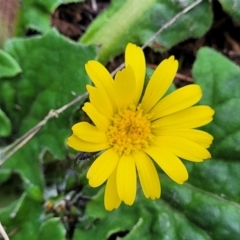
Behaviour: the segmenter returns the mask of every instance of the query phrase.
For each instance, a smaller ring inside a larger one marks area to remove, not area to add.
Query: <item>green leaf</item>
[[[209,191],[205,191],[206,182],[203,178],[201,188],[195,187],[187,183],[181,186],[174,183],[168,178],[161,178],[165,188],[163,191],[163,197],[166,202],[170,202],[171,206],[176,210],[181,212],[186,218],[199,229],[201,229],[207,233],[212,239],[237,239],[240,234],[240,228],[239,224],[240,218],[240,205],[238,204],[223,198],[214,193]]]
[[[9,119],[6,115],[1,109],[0,107],[0,136],[5,137],[10,135],[11,131],[11,123]]]
[[[48,239],[65,240],[65,235],[66,231],[60,219],[58,218],[50,218],[50,219],[43,223],[41,228],[40,233],[38,236],[38,238],[39,240]]]
[[[84,65],[89,59],[94,59],[96,52],[93,46],[86,47],[71,41],[60,35],[54,30],[41,37],[36,37],[28,39],[17,39],[10,41],[6,44],[6,51],[10,54],[20,63],[24,73],[14,78],[12,81],[6,81],[0,82],[0,92],[2,88],[9,91],[3,91],[0,97],[0,101],[5,104],[4,108],[11,120],[15,131],[18,137],[25,133],[42,120],[48,114],[51,109],[57,109],[68,103],[85,92],[86,84],[89,83],[89,79],[85,72]],[[9,159],[5,163],[3,168],[18,169],[22,174],[26,178],[35,185],[43,187],[43,181],[41,173],[41,167],[38,160],[41,153],[47,149],[58,159],[63,159],[66,157],[65,142],[66,138],[71,134],[70,123],[70,117],[74,107],[65,110],[58,118],[51,119],[34,138]],[[10,94],[13,90],[15,94]]]
[[[167,203],[161,200],[154,201],[147,199],[138,191],[138,197],[133,206],[127,206],[123,204],[120,208],[111,212],[104,210],[102,205],[103,199],[103,190],[97,195],[96,195],[88,205],[86,215],[91,217],[91,219],[85,219],[88,223],[88,227],[87,231],[81,226],[75,231],[74,240],[81,239],[94,239],[94,236],[98,236],[99,240],[107,239],[114,234],[122,234],[125,236],[120,239],[128,240],[141,239],[147,240],[156,239],[180,239],[187,239],[191,240],[193,239],[206,240],[210,239],[207,233],[206,233],[188,220],[184,215],[173,208]]]
[[[230,0],[219,0],[220,4],[221,2],[222,8],[236,21],[239,25],[240,23],[240,10],[239,12],[240,6],[240,1]]]
[[[103,209],[103,191],[100,191],[87,206],[86,216],[89,216],[81,224],[75,232],[74,240],[81,239],[93,239],[97,235],[99,240],[107,239],[114,234],[122,234],[125,236],[121,239],[127,240],[140,239],[170,239],[174,240],[182,239],[197,239],[201,240],[220,239],[237,239],[240,233],[239,223],[240,219],[240,206],[237,204],[211,193],[195,187],[187,183],[180,186],[172,181],[166,176],[161,174],[162,192],[162,196],[160,200],[153,201],[144,197],[139,190],[136,202],[131,206],[122,205],[119,209],[109,212]],[[88,226],[87,232],[84,227]]]
[[[16,75],[21,72],[21,69],[17,62],[6,52],[0,49],[0,78],[7,77],[11,77]]]
[[[240,68],[222,55],[211,49],[207,48],[202,48],[198,53],[196,62],[194,63],[193,73],[196,83],[201,85],[203,92],[202,104],[208,104],[212,106],[215,111],[214,120],[211,124],[204,128],[214,136],[214,140],[210,151],[212,155],[212,159],[204,162],[201,164],[192,165],[191,168],[192,173],[191,176],[190,181],[198,187],[201,187],[210,192],[217,194],[222,197],[240,203],[240,184],[239,186],[240,177],[239,173],[240,169],[240,125],[238,113],[240,110]]]
[[[128,1],[114,0],[109,8],[101,14],[95,19],[81,39],[81,42],[87,44],[95,44],[101,46],[99,58],[100,61],[105,63],[112,57],[122,52],[128,42],[133,42],[142,45],[160,28],[177,14],[192,3],[195,0],[179,1],[157,0],[134,0]],[[163,50],[169,49],[176,44],[182,41],[192,37],[196,38],[201,36],[210,28],[212,20],[212,14],[210,2],[208,0],[204,0],[193,9],[179,18],[168,28],[163,31],[161,35],[154,40],[153,47]]]

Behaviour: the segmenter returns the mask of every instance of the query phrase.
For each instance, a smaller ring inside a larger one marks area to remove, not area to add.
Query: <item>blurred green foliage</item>
[[[92,160],[80,162],[77,166],[70,150],[66,148],[65,142],[71,131],[72,123],[86,118],[81,111],[79,102],[61,113],[58,118],[50,119],[38,133],[3,164],[0,170],[0,221],[12,240],[68,239],[117,239],[139,239],[238,239],[240,235],[240,158],[240,126],[238,114],[240,110],[240,68],[215,50],[208,48],[203,48],[198,51],[193,68],[193,77],[203,90],[203,98],[200,103],[212,106],[215,111],[214,121],[204,128],[214,136],[214,141],[211,147],[212,159],[199,164],[186,163],[191,178],[182,187],[170,181],[163,173],[159,171],[162,188],[162,198],[156,201],[146,200],[138,190],[137,200],[132,207],[122,206],[114,212],[107,212],[103,205],[103,189],[90,189],[87,184],[85,173]],[[95,19],[77,43],[66,38],[51,27],[51,15],[60,4],[82,1],[58,0],[49,1],[37,0],[25,0],[19,5],[14,37],[5,41],[0,53],[0,162],[4,157],[3,150],[37,124],[53,109],[58,109],[85,92],[85,85],[90,83],[83,66],[90,59],[98,59],[105,63],[123,51],[127,42],[133,42],[140,45],[145,43],[160,27],[195,0],[180,1],[156,0],[127,1],[113,0],[109,7]],[[213,23],[212,5],[210,1],[204,0],[190,11],[179,18],[159,35],[150,46],[153,50],[162,52],[189,38],[198,38],[204,35]],[[238,25],[240,20],[237,2],[218,0],[224,9]],[[31,37],[24,36],[29,28],[39,31],[39,35]],[[0,24],[0,34],[5,26]],[[97,45],[102,47],[97,53]]]

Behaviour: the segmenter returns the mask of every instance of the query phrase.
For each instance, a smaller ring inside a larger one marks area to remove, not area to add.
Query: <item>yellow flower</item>
[[[180,158],[195,162],[199,162],[211,157],[210,153],[206,150],[210,145],[213,139],[211,135],[203,131],[194,129],[211,122],[214,112],[209,106],[192,106],[202,98],[201,88],[196,83],[179,89],[165,97],[163,97],[175,77],[178,66],[178,61],[173,56],[161,62],[154,72],[145,90],[143,90],[145,78],[146,64],[142,49],[133,44],[129,43],[126,48],[125,55],[125,68],[117,73],[114,80],[104,66],[96,61],[89,61],[85,67],[88,74],[95,86],[87,86],[90,102],[85,103],[83,109],[91,119],[94,125],[84,122],[77,123],[72,127],[73,135],[68,138],[67,145],[79,151],[89,152],[102,151],[100,155],[92,164],[87,174],[90,186],[97,187],[106,182],[104,201],[106,210],[118,208],[122,201],[128,205],[132,205],[136,197],[137,179],[137,174],[143,191],[146,198],[156,199],[160,197],[160,181],[154,162],[174,181],[182,185],[188,178],[188,173]]]

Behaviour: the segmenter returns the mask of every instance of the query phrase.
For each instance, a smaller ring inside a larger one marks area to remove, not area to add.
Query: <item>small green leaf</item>
[[[239,12],[240,6],[240,1],[238,0],[239,1],[233,0],[219,0],[220,4],[221,2],[222,7],[233,19],[234,20],[240,25],[240,10]]]
[[[16,75],[21,72],[21,68],[20,67],[14,58],[6,52],[0,49],[0,78],[7,77],[11,77]]]
[[[1,109],[0,107],[0,136],[5,137],[10,135],[11,133],[11,123],[9,119],[6,115]]]
[[[157,30],[182,10],[194,2],[194,0],[180,1],[158,0],[136,0],[126,1],[116,0],[111,3],[110,7],[95,19],[81,39],[81,42],[87,44],[95,44],[101,46],[99,60],[105,63],[112,57],[122,52],[128,42],[134,42],[140,45],[144,44]],[[180,42],[191,37],[200,37],[210,28],[212,20],[212,14],[210,2],[208,0],[204,0],[190,11],[179,18],[159,35],[152,44],[152,47],[164,50],[168,49]]]
[[[66,231],[60,219],[58,218],[51,218],[42,224],[39,235],[38,236],[38,240],[50,239],[54,240],[65,240],[65,237]]]

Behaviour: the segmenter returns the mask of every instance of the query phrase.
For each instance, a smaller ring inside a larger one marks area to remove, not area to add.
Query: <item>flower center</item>
[[[112,117],[112,124],[109,128],[107,134],[109,141],[110,145],[121,155],[124,153],[129,154],[134,150],[140,150],[148,147],[150,141],[152,140],[153,136],[151,133],[151,123],[149,119],[151,115],[147,114],[143,114],[140,104],[136,107],[135,105],[131,105],[131,106],[120,111]]]

